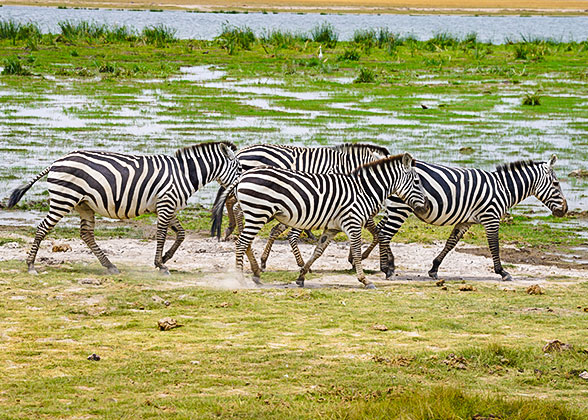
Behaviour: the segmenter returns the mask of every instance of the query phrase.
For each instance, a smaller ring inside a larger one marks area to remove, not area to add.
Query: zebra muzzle
[[[568,210],[567,201],[564,201],[564,202],[561,208],[559,208],[552,210],[552,213],[554,217],[564,217]]]

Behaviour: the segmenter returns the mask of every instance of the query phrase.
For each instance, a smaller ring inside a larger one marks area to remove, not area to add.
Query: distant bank
[[[3,5],[22,5],[60,7],[66,7],[142,9],[166,9],[204,11],[245,11],[290,12],[394,14],[435,14],[530,15],[588,15],[588,1],[584,0],[395,0],[249,0],[242,1],[226,0],[74,0],[2,0]]]

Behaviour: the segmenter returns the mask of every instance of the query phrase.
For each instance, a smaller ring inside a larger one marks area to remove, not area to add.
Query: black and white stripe
[[[269,166],[296,171],[311,173],[350,173],[359,166],[389,155],[389,151],[384,147],[372,144],[362,143],[348,143],[329,147],[304,147],[284,145],[253,145],[239,150],[236,155],[239,160],[244,171],[263,166]],[[236,201],[234,197],[230,195],[226,205],[229,218],[229,225],[225,232],[224,240],[228,239],[236,226],[242,231],[242,217],[239,206],[235,206]],[[261,257],[261,269],[264,270],[273,244],[279,235],[286,231],[288,227],[282,224],[277,224],[272,230]],[[297,229],[292,229],[288,237],[289,242],[298,265],[302,267],[304,263],[298,247],[298,241],[301,231]],[[376,238],[376,230],[372,218],[367,227]],[[220,225],[212,230],[212,235],[220,235]],[[220,190],[219,195],[224,191]],[[309,235],[313,234],[307,231]]]
[[[27,256],[28,271],[35,274],[34,262],[40,243],[64,215],[75,209],[81,216],[80,236],[110,273],[119,272],[97,245],[94,238],[95,213],[114,219],[126,219],[135,217],[147,212],[157,212],[157,245],[155,264],[163,274],[169,272],[163,264],[171,258],[184,239],[185,233],[176,216],[176,212],[186,206],[188,198],[206,183],[216,180],[222,185],[230,185],[240,173],[239,163],[234,154],[235,145],[228,142],[210,142],[190,146],[176,151],[175,156],[159,155],[144,156],[94,151],[79,151],[73,152],[56,161],[26,185],[13,191],[8,204],[9,208],[14,206],[34,183],[47,174],[50,210],[48,214],[38,226],[34,242]],[[163,248],[169,226],[176,234],[176,240],[162,258]]]
[[[482,224],[485,229],[489,246],[493,259],[494,271],[502,276],[502,280],[512,280],[510,274],[503,269],[500,259],[498,234],[500,218],[511,208],[529,196],[535,196],[551,210],[555,216],[562,217],[567,211],[567,204],[553,169],[556,158],[554,154],[548,162],[520,161],[499,166],[493,171],[474,169],[454,168],[417,161],[416,169],[430,204],[428,212],[417,215],[422,220],[433,225],[455,225],[443,250],[433,261],[433,265],[429,273],[432,278],[437,279],[438,268],[445,257],[473,224]],[[386,203],[387,216],[379,223],[380,260],[381,268],[389,278],[394,273],[394,258],[389,245],[390,241],[412,210],[401,199],[392,197]]]
[[[247,252],[253,272],[255,282],[259,282],[260,270],[252,256],[251,243],[254,237],[265,224],[273,218],[286,225],[299,229],[325,229],[310,260],[302,267],[297,283],[303,285],[305,276],[313,262],[319,257],[337,232],[342,231],[347,234],[351,242],[353,257],[359,281],[369,287],[374,287],[365,277],[361,265],[361,227],[379,210],[381,205],[388,196],[394,193],[401,197],[412,206],[420,209],[425,206],[425,198],[413,166],[415,162],[409,154],[385,158],[359,167],[350,174],[313,174],[270,167],[263,167],[250,170],[239,177],[235,189],[235,195],[242,209],[245,221],[244,228],[238,239],[236,246],[236,266],[239,271],[243,271],[243,254]],[[213,209],[213,215],[217,221],[222,214],[222,208],[227,192]]]

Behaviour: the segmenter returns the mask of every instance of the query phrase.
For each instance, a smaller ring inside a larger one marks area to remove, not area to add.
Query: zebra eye
[[[556,188],[557,187],[560,185],[559,181],[555,180],[554,179],[553,184]]]

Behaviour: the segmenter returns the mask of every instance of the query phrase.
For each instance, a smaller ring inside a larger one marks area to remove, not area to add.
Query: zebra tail
[[[47,167],[32,180],[28,183],[12,191],[6,208],[11,208],[15,206],[25,194],[33,185],[33,184],[46,175],[49,171],[51,167]]]
[[[221,187],[218,192],[213,206],[212,213],[212,217],[211,236],[215,236],[220,240],[222,224],[223,209],[225,204],[228,197],[233,191],[236,186],[238,181],[236,180],[227,188]]]

